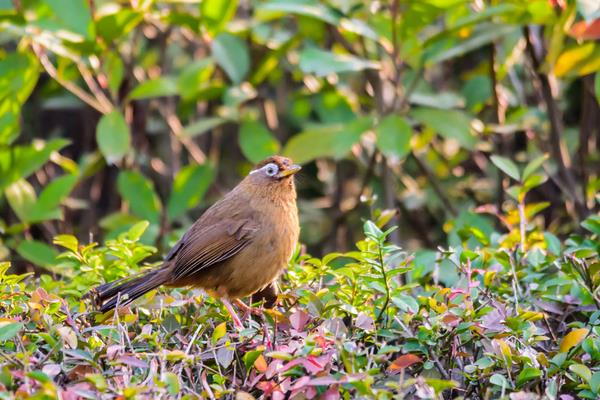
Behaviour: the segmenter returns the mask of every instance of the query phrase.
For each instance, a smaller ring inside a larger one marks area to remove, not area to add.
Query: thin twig
[[[426,164],[417,154],[413,152],[413,156],[416,161],[419,168],[422,172],[428,179],[434,190],[446,208],[451,213],[453,217],[457,217],[458,213],[441,186],[436,177]]]
[[[106,107],[95,98],[72,82],[61,77],[43,49],[38,43],[32,43],[31,46],[34,52],[48,75],[58,83],[76,96],[84,102],[101,113],[104,114],[108,113],[112,110]]]
[[[112,103],[104,93],[95,80],[93,76],[86,66],[78,63],[77,66],[82,76],[88,87],[98,102],[100,104],[107,110],[111,111],[114,107]]]
[[[553,96],[548,76],[541,71],[541,62],[536,54],[532,41],[532,33],[527,25],[522,31],[526,41],[526,48],[533,67],[534,73],[541,86],[542,97],[544,101],[550,124],[550,148],[554,159],[558,167],[559,175],[563,181],[568,191],[566,194],[574,200],[577,218],[582,220],[587,216],[588,211],[582,199],[574,178],[570,170],[570,160],[568,152],[562,139],[561,138],[563,130],[561,112]],[[544,42],[540,42],[542,46]]]
[[[183,145],[195,161],[195,162],[199,164],[203,164],[206,160],[206,155],[192,139],[186,136],[183,132],[183,126],[180,120],[175,113],[171,110],[167,110],[159,108],[161,114],[167,123],[172,132],[175,136]]]

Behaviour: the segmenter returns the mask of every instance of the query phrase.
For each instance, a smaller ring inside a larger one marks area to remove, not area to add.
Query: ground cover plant
[[[600,389],[599,292],[600,84],[600,4],[593,0],[325,0],[0,0],[0,397],[55,398],[386,398],[547,399],[598,398]],[[194,220],[249,172],[257,161],[273,154],[289,156],[304,167],[297,180],[302,230],[297,250],[281,280],[278,307],[245,321],[245,330],[235,330],[221,303],[194,289],[155,290],[117,314],[100,315],[83,296],[91,287],[155,266]]]

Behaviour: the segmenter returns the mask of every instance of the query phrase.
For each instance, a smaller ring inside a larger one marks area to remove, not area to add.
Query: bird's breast
[[[229,297],[233,298],[249,296],[274,281],[286,266],[292,256],[299,237],[299,226],[298,213],[295,204],[266,212],[258,210],[255,217],[260,227],[253,236],[251,245],[247,247],[227,265],[228,275],[226,289]]]

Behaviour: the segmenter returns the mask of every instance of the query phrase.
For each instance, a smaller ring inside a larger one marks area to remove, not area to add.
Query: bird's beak
[[[278,175],[279,178],[283,178],[294,174],[301,170],[301,166],[296,164],[289,166],[288,168],[280,172]]]

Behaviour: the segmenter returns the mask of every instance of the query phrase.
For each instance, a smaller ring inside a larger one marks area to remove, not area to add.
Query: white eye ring
[[[263,168],[266,174],[267,175],[271,177],[276,175],[279,171],[279,167],[274,163],[270,163],[266,165]]]

